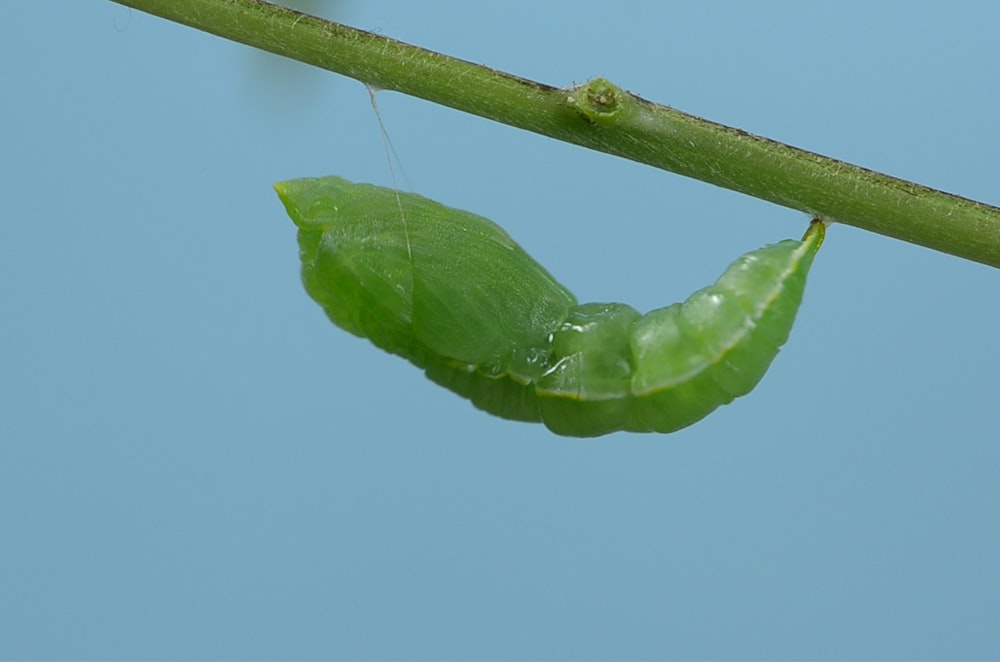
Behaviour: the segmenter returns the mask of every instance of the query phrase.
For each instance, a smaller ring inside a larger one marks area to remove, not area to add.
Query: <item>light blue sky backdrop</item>
[[[270,186],[281,179],[329,174],[388,185],[392,182],[367,92],[359,82],[271,59],[235,44],[99,0],[48,2],[0,2],[2,216],[0,244],[0,658],[837,659],[997,658],[1000,654],[1000,436],[998,432],[1000,271],[847,227],[833,227],[815,266],[792,338],[756,391],[679,434],[576,440],[553,437],[544,428],[494,419],[427,381],[413,366],[333,327],[299,285],[295,233]],[[369,2],[321,6],[344,22],[554,85],[569,85],[599,74],[647,98],[795,145],[998,205],[999,5],[992,3]],[[804,231],[804,214],[392,93],[381,93],[380,110],[415,192],[495,219],[583,300],[623,300],[643,310],[676,301],[711,281],[739,253]]]

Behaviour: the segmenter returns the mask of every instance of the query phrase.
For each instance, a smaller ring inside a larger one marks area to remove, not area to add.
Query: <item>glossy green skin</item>
[[[788,240],[747,253],[731,265],[715,284],[696,292],[688,300],[641,315],[626,304],[582,304],[494,223],[468,212],[453,209],[417,195],[328,177],[293,180],[275,185],[281,200],[298,228],[304,286],[337,325],[423,368],[430,379],[471,400],[477,407],[504,418],[545,423],[554,433],[572,436],[595,436],[620,430],[670,432],[694,423],[721,405],[749,392],[760,380],[791,330],[814,254],[823,240],[824,224],[814,222],[803,241]]]

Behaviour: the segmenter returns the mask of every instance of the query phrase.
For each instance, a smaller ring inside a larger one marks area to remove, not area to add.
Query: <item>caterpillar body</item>
[[[716,282],[681,302],[643,314],[621,303],[581,303],[491,220],[416,195],[332,177],[285,181],[274,186],[298,232],[303,281],[307,291],[335,324],[422,368],[430,379],[466,398],[482,410],[507,419],[544,423],[555,434],[585,437],[620,431],[669,433],[692,424],[755,387],[790,334],[813,258],[824,238],[825,224],[814,220],[801,241],[787,240],[749,252],[733,262]]]

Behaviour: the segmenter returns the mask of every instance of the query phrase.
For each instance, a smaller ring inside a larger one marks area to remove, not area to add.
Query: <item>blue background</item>
[[[427,381],[418,370],[331,326],[299,284],[295,233],[270,186],[281,179],[329,174],[392,185],[383,145],[366,89],[358,82],[291,63],[106,1],[0,3],[2,213],[0,231],[0,658],[579,658],[1000,658],[1000,435],[998,431],[998,270],[844,226],[834,226],[816,263],[792,338],[756,391],[690,428],[669,436],[624,434],[592,440],[555,438],[542,427],[494,419]],[[601,75],[651,100],[798,146],[997,205],[999,6],[992,3],[423,3],[372,1],[312,6],[356,26],[559,86]],[[804,214],[392,93],[380,93],[379,108],[414,191],[496,220],[583,300],[621,300],[645,310],[683,299],[745,250],[803,232]]]

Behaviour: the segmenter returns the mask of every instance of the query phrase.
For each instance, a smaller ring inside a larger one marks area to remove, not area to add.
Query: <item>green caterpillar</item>
[[[581,303],[493,222],[476,215],[448,207],[418,195],[327,177],[286,181],[274,186],[297,228],[304,286],[335,324],[424,369],[431,380],[471,400],[474,405],[502,418],[543,423],[556,434],[585,437],[620,431],[667,433],[686,427],[754,388],[788,337],[803,294],[807,273],[824,236],[825,224],[814,220],[801,241],[787,240],[752,251],[733,262],[716,283],[693,294],[688,300],[643,314],[622,303]]]

